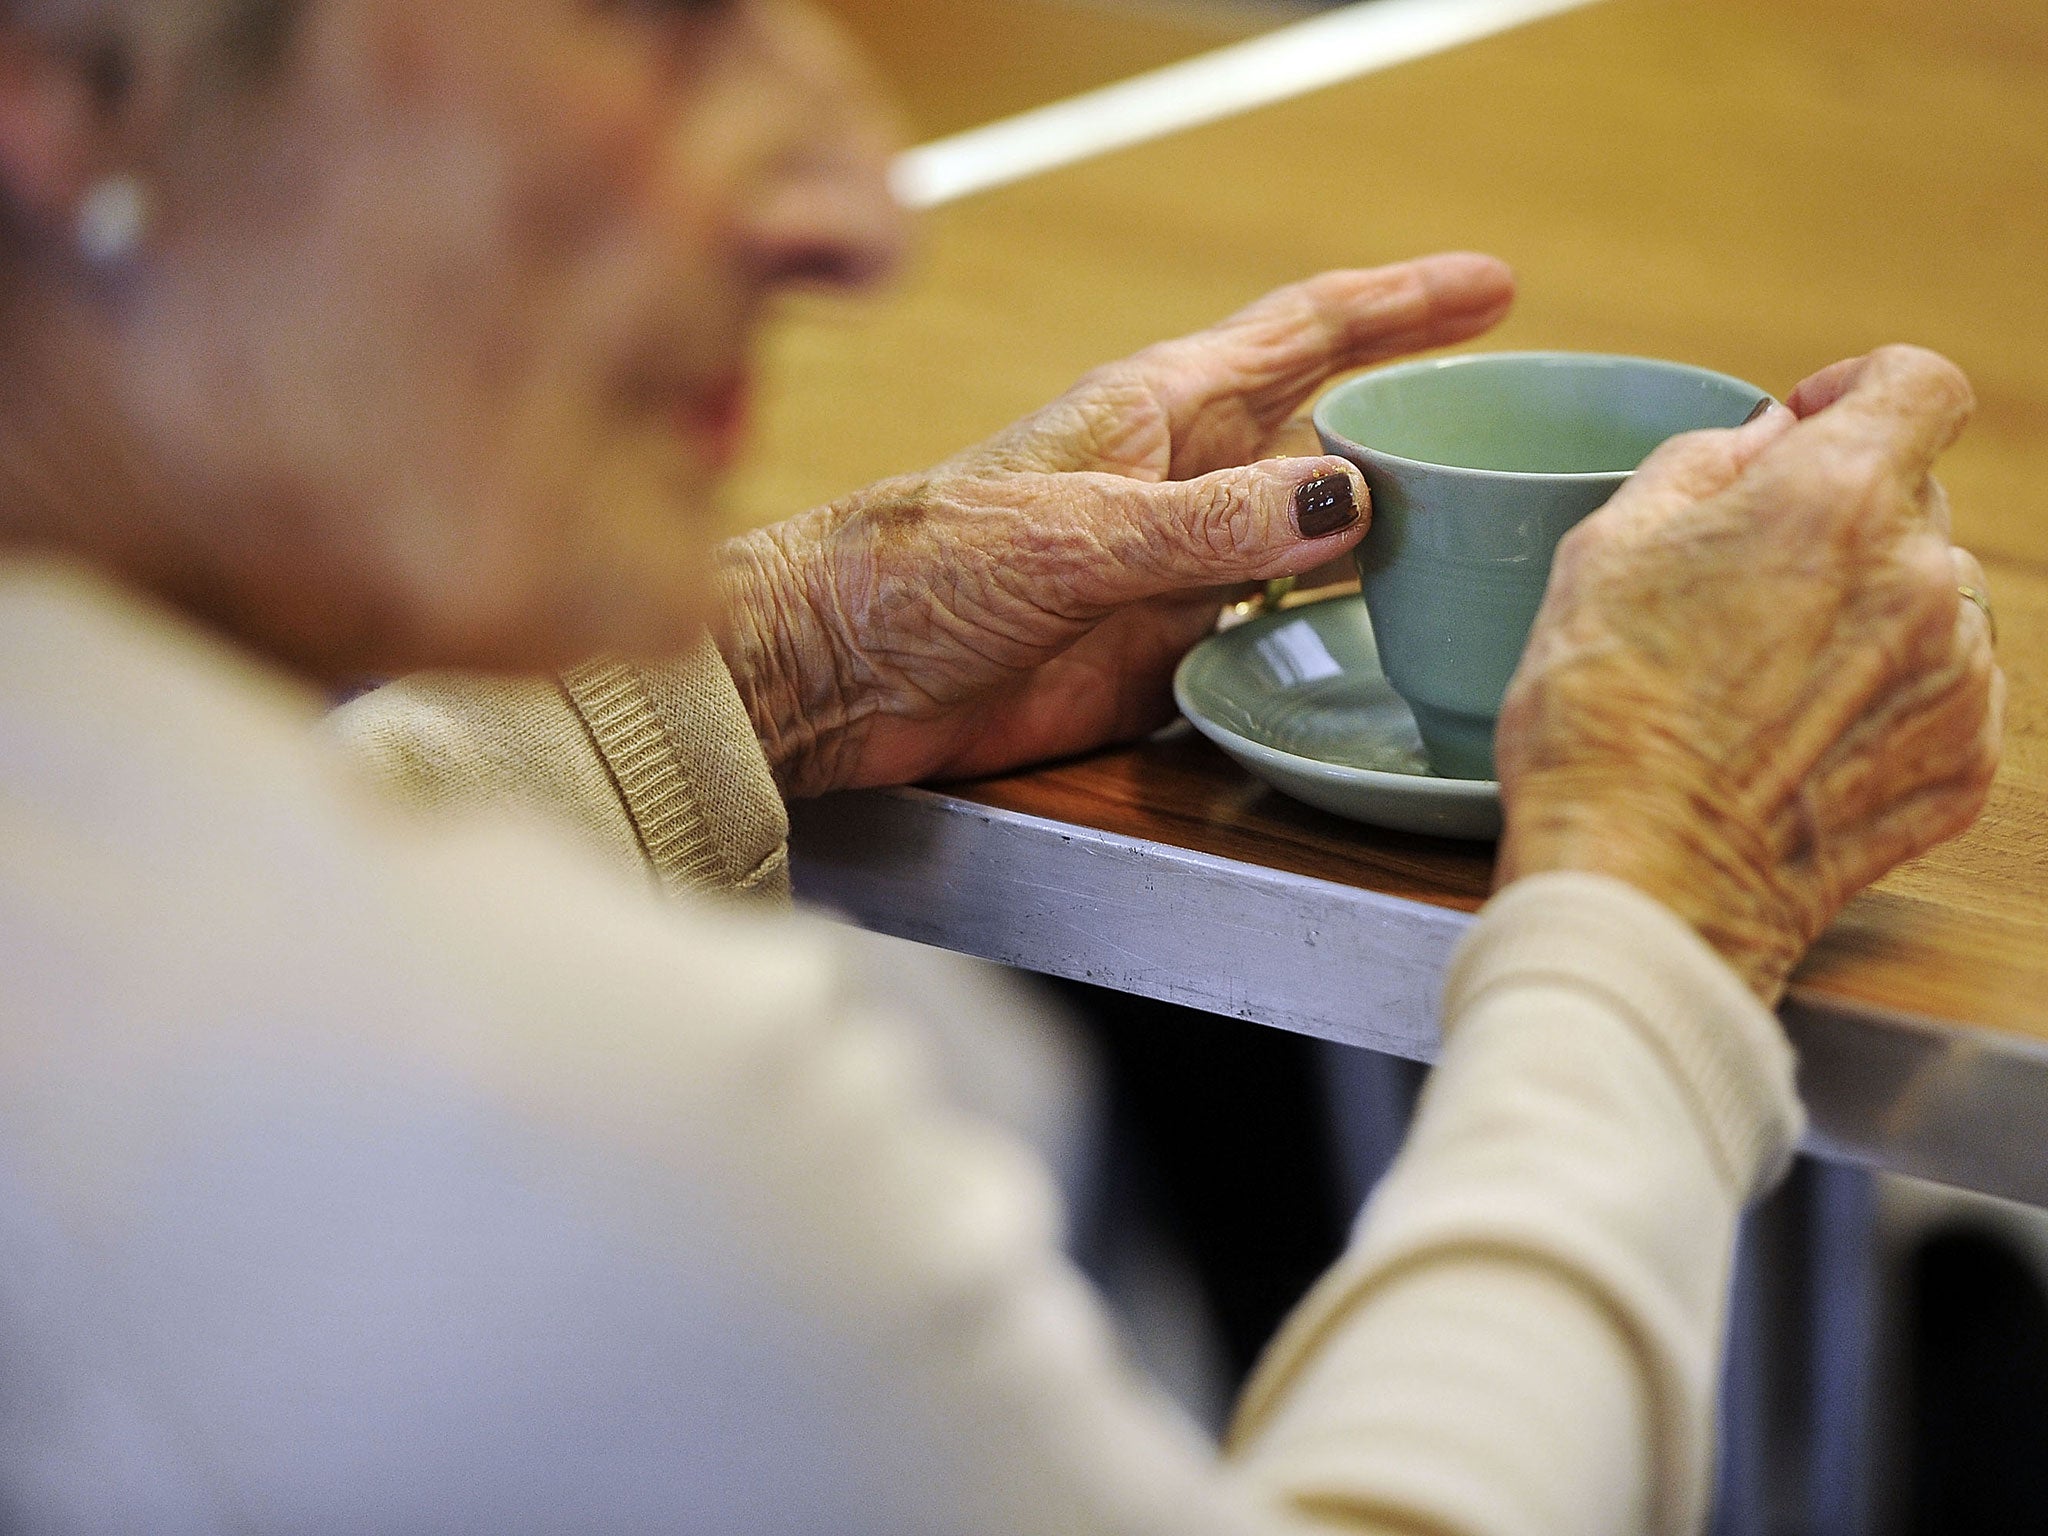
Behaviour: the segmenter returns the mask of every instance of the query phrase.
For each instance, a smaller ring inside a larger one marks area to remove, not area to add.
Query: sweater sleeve
[[[1712,1403],[1737,1221],[1746,1199],[1781,1172],[1801,1126],[1789,1048],[1772,1017],[1685,924],[1632,888],[1600,877],[1556,874],[1519,883],[1494,902],[1462,948],[1446,986],[1446,1044],[1403,1154],[1365,1213],[1351,1248],[1283,1329],[1244,1398],[1232,1442],[1239,1473],[1275,1501],[1339,1526],[1495,1533],[1694,1531],[1705,1513],[1712,1442]]]
[[[688,1362],[681,1409],[655,1401],[618,1415],[633,1487],[707,1514],[689,1529],[1002,1530],[1014,1536],[1631,1536],[1696,1530],[1705,1504],[1713,1387],[1736,1222],[1746,1198],[1781,1167],[1799,1128],[1789,1051],[1772,1019],[1685,925],[1626,885],[1561,875],[1525,881],[1494,902],[1463,947],[1447,987],[1447,1043],[1407,1148],[1363,1217],[1348,1252],[1290,1320],[1247,1393],[1230,1443],[1212,1447],[1126,1367],[1093,1296],[1061,1254],[1057,1205],[1043,1168],[1006,1137],[946,1106],[903,1027],[900,992],[933,990],[916,968],[865,983],[847,974],[827,928],[701,934],[696,962],[668,982],[625,950],[634,929],[621,912],[573,932],[536,929],[518,951],[537,960],[554,944],[616,952],[602,990],[575,988],[576,1030],[497,1034],[479,1069],[518,1077],[517,1100],[573,1095],[550,1118],[625,1134],[655,1160],[624,1182],[607,1172],[603,1205],[632,1210],[658,1250],[688,1256],[664,1286],[674,1310],[585,1308],[631,1349]],[[526,1009],[557,985],[544,970],[507,969],[494,946],[488,979]],[[645,989],[689,997],[697,1020],[680,1036],[648,1031]],[[612,1038],[600,1019],[638,1019],[637,1033]]]
[[[342,706],[328,720],[328,731],[363,773],[389,795],[418,808],[503,810],[514,806],[563,824],[617,868],[644,875],[665,892],[696,891],[788,900],[787,815],[725,665],[707,639],[677,661],[650,665],[600,658],[553,679],[424,674],[388,684]]]
[[[92,1240],[47,1284],[24,1270],[24,1233],[11,1229],[0,1297],[62,1298],[83,1352],[47,1381],[115,1382],[244,1528],[349,1532],[1002,1532],[1014,1536],[1604,1536],[1689,1529],[1702,1506],[1711,1385],[1735,1220],[1744,1197],[1780,1163],[1797,1127],[1786,1049],[1771,1020],[1679,922],[1625,887],[1573,877],[1520,884],[1481,918],[1450,982],[1447,1045],[1411,1140],[1340,1262],[1284,1330],[1220,1452],[1128,1368],[1090,1289],[1064,1257],[1054,1185],[1027,1147],[950,1103],[905,1019],[917,997],[978,1009],[974,978],[940,989],[929,951],[864,975],[835,929],[811,919],[681,903],[664,910],[515,828],[452,825],[351,906],[364,872],[341,858],[311,898],[281,900],[267,860],[233,931],[234,988],[171,989],[140,1030],[91,1009],[39,1031],[44,1135],[134,1175],[72,1219]],[[47,1424],[51,1409],[13,1373],[14,1422]],[[68,1167],[44,1145],[15,1169]]]

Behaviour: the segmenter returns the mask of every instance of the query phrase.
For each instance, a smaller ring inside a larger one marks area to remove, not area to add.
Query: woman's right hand
[[[1496,750],[1506,815],[1498,881],[1558,868],[1610,873],[1640,888],[1691,922],[1767,1002],[1775,1002],[1799,957],[1853,895],[1893,867],[1966,828],[1980,811],[1998,762],[2004,687],[1986,615],[1958,589],[1985,585],[1976,560],[1950,543],[1946,499],[1930,468],[1963,427],[1974,403],[1967,380],[1949,361],[1917,348],[1891,347],[1815,375],[1782,407],[1739,430],[1692,434],[1669,442],[1561,546],[1543,608],[1503,708]]]

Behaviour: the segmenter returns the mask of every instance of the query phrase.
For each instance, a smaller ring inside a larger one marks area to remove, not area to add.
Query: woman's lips
[[[723,472],[736,461],[745,439],[749,418],[750,387],[746,375],[738,372],[707,389],[694,390],[675,404],[670,415],[676,432],[699,445],[708,463],[716,471]]]

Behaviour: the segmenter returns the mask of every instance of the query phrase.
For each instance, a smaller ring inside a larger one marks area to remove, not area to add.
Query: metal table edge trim
[[[997,962],[1422,1061],[1435,1056],[1441,977],[1470,913],[985,805],[934,789],[853,792],[791,804],[793,865],[799,896],[876,931]],[[1806,1147],[1817,1154],[2048,1206],[2048,1046],[1986,1028],[1943,1022],[1794,989],[1781,1013],[1800,1060],[1800,1090],[1812,1121]]]

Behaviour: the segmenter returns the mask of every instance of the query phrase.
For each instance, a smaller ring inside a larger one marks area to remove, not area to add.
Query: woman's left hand
[[[1477,255],[1443,255],[1377,270],[1332,272],[1274,292],[1218,326],[1096,370],[1053,405],[928,473],[881,483],[833,505],[731,542],[721,554],[728,627],[720,642],[781,786],[792,795],[995,771],[1140,735],[1171,717],[1170,676],[1180,656],[1211,627],[1230,588],[1310,570],[1349,549],[1365,531],[1366,494],[1354,468],[1336,458],[1258,459],[1292,415],[1330,376],[1379,360],[1464,339],[1491,327],[1512,301],[1512,277],[1500,262]]]

